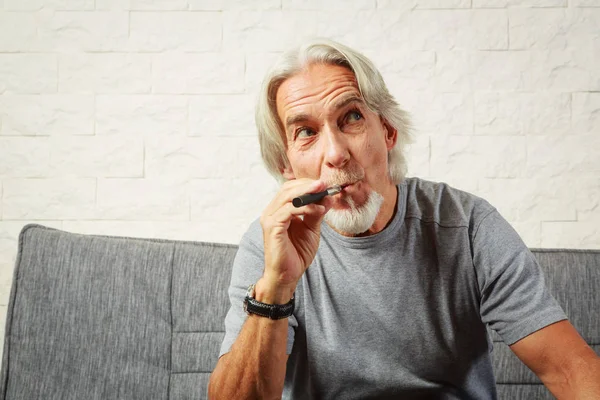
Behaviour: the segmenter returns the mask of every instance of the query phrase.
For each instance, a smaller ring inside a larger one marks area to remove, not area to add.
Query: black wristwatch
[[[249,286],[244,302],[244,311],[248,314],[254,314],[276,320],[286,318],[292,315],[295,307],[295,297],[293,294],[290,301],[286,304],[281,305],[277,304],[267,304],[255,300],[255,283]]]

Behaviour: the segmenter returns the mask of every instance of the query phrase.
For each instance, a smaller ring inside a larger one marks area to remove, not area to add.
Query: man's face
[[[339,66],[312,64],[308,68],[284,81],[278,90],[276,96],[277,112],[285,130],[287,144],[286,153],[290,163],[290,168],[283,171],[285,179],[305,178],[320,179],[330,184],[349,184],[341,194],[334,196],[334,209],[344,209],[350,207],[345,200],[349,195],[358,207],[364,206],[372,190],[384,195],[390,192],[391,183],[388,173],[388,151],[394,146],[396,139],[396,132],[383,122],[379,115],[368,109],[360,94],[354,74],[346,68]]]

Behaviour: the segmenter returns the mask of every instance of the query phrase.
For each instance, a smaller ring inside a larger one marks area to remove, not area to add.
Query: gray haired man
[[[520,359],[532,369],[558,398],[600,398],[600,360],[575,330],[548,291],[535,257],[496,209],[485,200],[443,184],[405,177],[404,145],[409,142],[409,119],[388,91],[379,72],[367,58],[346,46],[328,40],[313,41],[283,55],[265,79],[258,103],[256,119],[262,155],[268,170],[283,183],[280,190],[243,237],[234,264],[230,290],[231,307],[225,320],[226,334],[209,387],[210,398],[373,399],[493,399],[497,397],[490,355],[491,344],[486,327],[494,328]],[[321,192],[337,184],[342,190],[317,202],[296,208],[291,201],[302,194]]]

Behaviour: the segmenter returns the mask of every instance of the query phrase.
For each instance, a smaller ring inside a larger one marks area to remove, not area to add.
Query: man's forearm
[[[596,356],[595,358],[591,357],[580,365],[579,366],[579,371],[576,376],[572,381],[571,390],[572,395],[566,396],[564,398],[585,400],[600,399],[600,357]]]
[[[273,320],[255,315],[250,315],[244,324],[238,337],[228,353],[221,358],[211,376],[209,384],[209,399],[264,399],[281,398],[283,388],[288,357],[286,353],[288,330],[288,319]],[[256,296],[258,301],[274,304],[286,303],[289,298],[290,294],[285,291],[281,293],[264,292],[258,284]]]
[[[591,400],[600,399],[600,358],[594,354],[586,354],[588,355],[569,366],[563,378],[558,381],[546,383],[546,385],[554,395],[559,399]]]

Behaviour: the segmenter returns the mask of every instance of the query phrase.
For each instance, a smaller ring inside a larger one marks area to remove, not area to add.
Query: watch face
[[[255,284],[251,284],[248,288],[247,290],[246,297],[254,298],[254,294]]]

